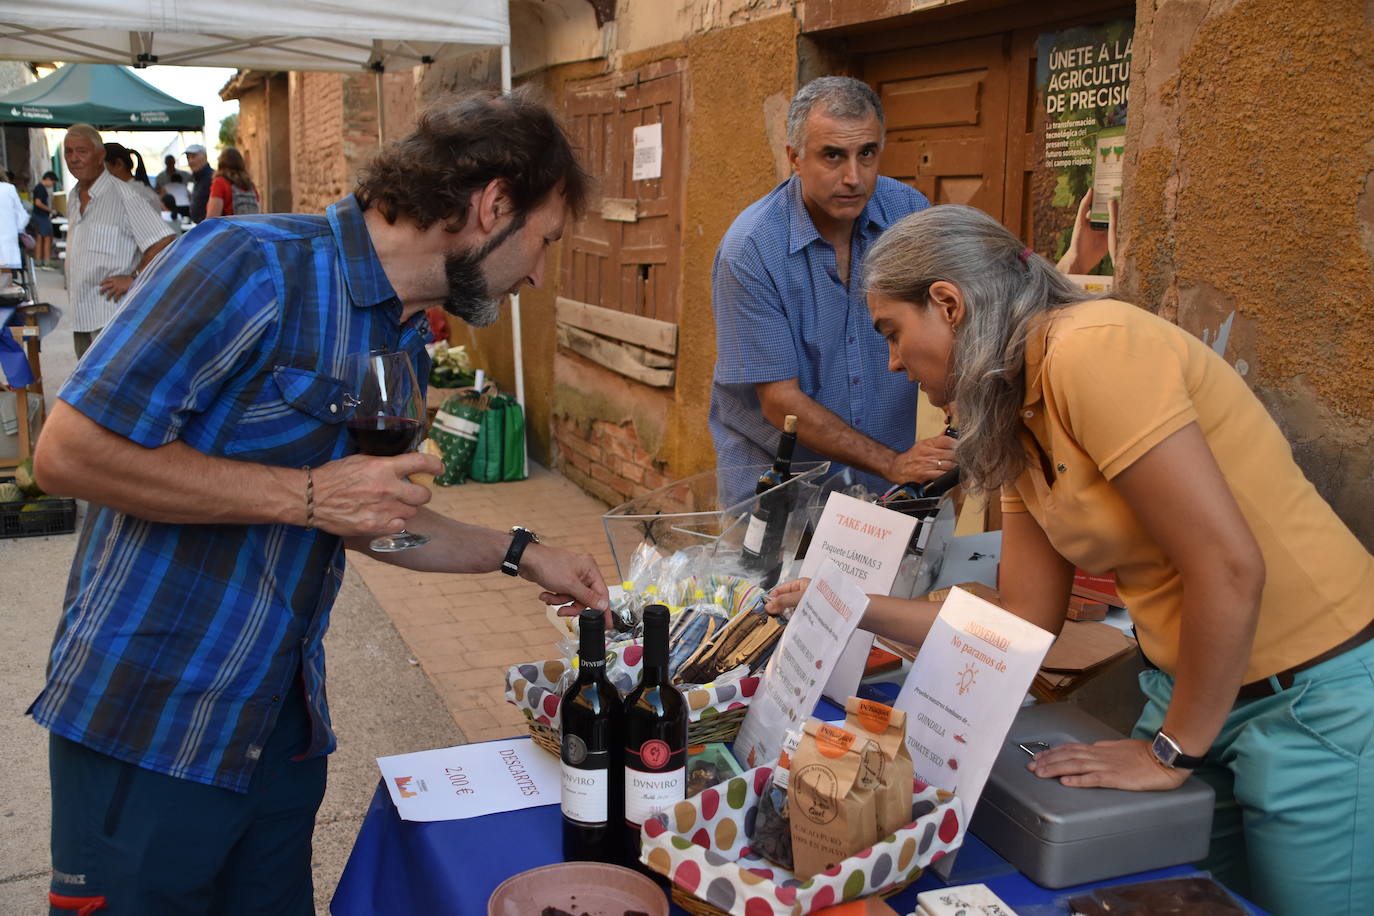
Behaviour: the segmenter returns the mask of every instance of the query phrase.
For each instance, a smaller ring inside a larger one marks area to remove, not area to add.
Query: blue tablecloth
[[[503,880],[526,869],[562,861],[560,809],[555,805],[465,820],[422,823],[400,820],[384,786],[379,784],[331,903],[332,916],[388,916],[420,913],[447,916],[485,916],[488,897]],[[1023,916],[1029,916],[1024,907],[1049,904],[1084,888],[1049,890],[1037,886],[970,833],[957,857],[951,884],[984,883]],[[946,885],[929,871],[914,884],[888,902],[901,914],[913,912],[917,893]],[[1194,874],[1196,870],[1186,865],[1095,884],[1088,887]],[[686,912],[673,905],[672,916],[687,916]]]
[[[502,880],[527,869],[561,861],[561,814],[557,804],[457,821],[411,822],[400,819],[384,785],[379,784],[331,903],[332,916],[369,916],[420,913],[448,916],[485,916],[487,900]],[[1036,907],[1051,907],[1056,901],[1094,887],[1197,874],[1192,866],[1179,866],[1066,889],[1048,890],[1036,885],[969,832],[957,856],[949,884],[985,883],[1021,916],[1037,916]],[[915,911],[917,893],[947,885],[929,870],[918,881],[888,901],[899,914]],[[894,684],[863,684],[858,693],[886,702],[893,701]],[[843,711],[823,700],[816,709],[816,716],[824,720],[843,719]],[[672,916],[690,916],[673,905]],[[1067,911],[1046,909],[1046,913]]]

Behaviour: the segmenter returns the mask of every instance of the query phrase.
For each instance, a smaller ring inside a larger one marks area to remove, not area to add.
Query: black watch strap
[[[501,565],[501,571],[510,576],[518,575],[522,556],[529,543],[538,543],[539,539],[532,531],[520,526],[516,526],[511,529],[512,539]]]

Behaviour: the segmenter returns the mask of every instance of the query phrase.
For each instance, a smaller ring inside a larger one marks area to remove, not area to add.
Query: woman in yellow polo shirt
[[[1374,896],[1374,560],[1304,477],[1278,427],[1238,374],[1198,338],[1138,307],[1084,293],[982,211],[948,204],[908,216],[889,229],[869,252],[865,268],[871,318],[889,342],[890,368],[921,384],[936,407],[958,401],[962,479],[975,490],[1001,490],[1004,524],[1000,592],[1006,608],[1057,634],[1063,624],[1074,565],[1096,574],[1114,573],[1145,654],[1156,667],[1141,674],[1147,704],[1132,739],[1090,746],[1069,744],[1038,755],[1031,770],[1069,785],[1146,790],[1179,786],[1193,767],[1218,790],[1210,868],[1222,880],[1275,914],[1354,913]],[[886,600],[864,622],[897,635],[923,637],[933,611],[927,604]]]

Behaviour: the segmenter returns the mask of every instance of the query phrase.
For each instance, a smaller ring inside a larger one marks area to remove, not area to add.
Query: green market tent
[[[76,123],[88,123],[101,130],[201,130],[205,120],[203,107],[181,102],[145,82],[125,66],[76,63],[63,66],[42,79],[0,95],[0,123],[53,127],[66,127]]]

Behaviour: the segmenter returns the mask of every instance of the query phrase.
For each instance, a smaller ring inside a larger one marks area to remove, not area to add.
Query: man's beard
[[[443,304],[444,310],[473,326],[484,327],[494,323],[499,316],[501,303],[505,293],[492,293],[481,269],[482,262],[488,254],[523,226],[525,220],[522,216],[516,218],[502,231],[475,250],[448,256],[444,262],[448,286],[448,295]]]

